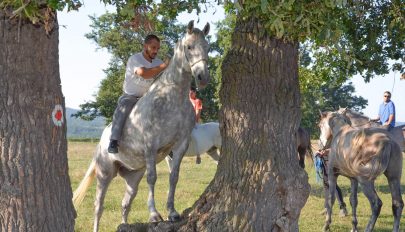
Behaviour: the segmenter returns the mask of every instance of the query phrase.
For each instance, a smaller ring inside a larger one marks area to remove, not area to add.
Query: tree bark
[[[68,173],[66,127],[64,99],[61,89],[58,58],[58,30],[56,12],[48,12],[52,17],[46,26],[54,26],[53,30],[46,34],[43,26],[37,26],[27,21],[18,18],[10,19],[10,12],[0,10],[0,159],[0,231],[73,231],[75,214],[72,202],[72,193]]]
[[[215,177],[198,201],[194,205],[187,224],[180,229],[183,231],[298,231],[298,221],[301,210],[305,204],[310,192],[307,173],[298,165],[297,151],[295,133],[298,128],[300,120],[300,103],[298,73],[298,42],[288,42],[268,36],[255,18],[245,21],[239,20],[232,38],[232,48],[225,58],[222,67],[222,88],[220,94],[222,106],[220,118],[221,132],[223,141],[222,146],[221,157]]]

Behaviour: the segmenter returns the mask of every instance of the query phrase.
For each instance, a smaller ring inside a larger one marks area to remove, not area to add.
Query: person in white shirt
[[[123,95],[118,100],[117,108],[115,110],[113,117],[110,140],[108,151],[110,153],[118,153],[118,148],[123,126],[128,116],[136,102],[147,92],[153,81],[155,76],[162,72],[168,66],[168,59],[166,63],[157,57],[160,47],[160,39],[155,35],[151,34],[146,36],[144,40],[143,51],[132,55],[128,60],[126,68],[124,84],[123,85]]]

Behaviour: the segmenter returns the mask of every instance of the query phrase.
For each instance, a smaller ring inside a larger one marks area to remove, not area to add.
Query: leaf
[[[268,4],[269,6],[268,0],[261,0],[261,9],[262,13],[264,13],[268,12]]]
[[[301,14],[295,19],[294,24],[296,25],[300,20],[301,22],[302,17],[303,19],[303,14]]]

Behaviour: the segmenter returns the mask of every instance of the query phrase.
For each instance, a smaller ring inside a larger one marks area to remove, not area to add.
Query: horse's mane
[[[370,118],[362,113],[352,110],[348,108],[340,108],[337,112],[340,114],[347,116],[352,123],[352,126],[357,127],[361,127],[378,126],[379,124],[374,122],[370,122]]]
[[[169,70],[169,66],[171,65],[173,57],[177,54],[174,54],[172,58],[171,56],[168,67],[154,77],[154,79],[152,83],[153,84],[161,79],[162,79],[164,73],[168,70]],[[179,49],[177,49],[180,45],[182,41],[181,39],[176,43],[175,48],[174,50],[176,51]]]

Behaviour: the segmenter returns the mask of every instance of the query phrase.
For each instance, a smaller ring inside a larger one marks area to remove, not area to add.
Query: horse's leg
[[[157,178],[156,163],[156,157],[157,151],[156,149],[152,149],[148,148],[150,149],[146,149],[145,154],[146,164],[147,178],[148,188],[149,186],[148,203],[147,201],[149,211],[150,213],[149,221],[154,222],[163,221],[163,219],[157,210],[155,206],[154,193],[154,189]]]
[[[358,231],[357,227],[358,223],[357,218],[357,213],[358,197],[357,192],[358,194],[358,182],[356,179],[352,178],[350,178],[351,184],[351,189],[350,202],[352,209],[352,231],[350,232],[356,232]]]
[[[165,159],[169,169],[170,174],[172,170],[172,158],[170,156],[166,156]]]
[[[305,168],[305,161],[304,163],[305,159],[306,149],[301,147],[298,147],[299,159],[299,164],[304,170]]]
[[[332,208],[335,200],[335,196],[337,181],[337,176],[333,171],[332,165],[331,164],[328,168],[328,182],[329,186],[328,197],[326,197],[326,211],[327,211],[325,223],[323,230],[324,231],[328,231],[330,230],[330,226],[332,219]],[[326,193],[325,196],[327,195]]]
[[[340,211],[339,214],[340,217],[344,217],[347,216],[347,212],[346,205],[344,201],[344,200],[341,188],[337,185],[336,186],[336,194],[339,206]]]
[[[375,181],[362,180],[360,183],[362,187],[363,192],[369,200],[372,212],[372,214],[370,217],[369,221],[365,230],[367,232],[372,231],[375,225],[377,219],[380,213],[381,208],[382,206],[382,202],[375,191],[374,182]]]
[[[399,177],[395,179],[388,179],[390,189],[392,198],[392,209],[394,217],[394,221],[393,230],[394,232],[398,232],[399,231],[400,221],[402,213],[402,211],[404,207],[404,203],[401,196],[400,181]]]
[[[94,232],[98,232],[99,222],[103,212],[104,199],[109,185],[110,184],[112,179],[116,176],[117,172],[117,167],[112,163],[103,161],[101,162],[97,162],[97,167],[96,171],[97,183],[96,192],[95,209],[94,230]]]
[[[218,165],[219,157],[219,148],[218,148],[214,146],[215,147],[210,148],[207,152],[207,153]]]
[[[133,200],[136,196],[138,189],[139,182],[140,182],[145,172],[145,169],[138,170],[134,171],[129,170],[125,168],[121,168],[118,173],[125,179],[126,183],[126,191],[124,197],[122,201],[122,223],[127,223],[127,220],[128,216],[131,206],[131,204]]]
[[[173,163],[172,172],[170,173],[169,186],[170,184],[167,202],[167,209],[169,212],[168,220],[171,221],[177,221],[181,218],[180,217],[179,213],[175,210],[174,203],[174,199],[175,191],[179,176],[180,168],[180,164],[185,152],[186,152],[188,146],[188,142],[186,139],[181,142],[181,144],[173,150]]]
[[[399,151],[397,158],[398,159],[392,160],[391,159],[389,165],[384,173],[387,178],[389,185],[391,193],[392,199],[392,208],[394,219],[393,232],[398,232],[399,231],[400,221],[402,213],[402,211],[404,207],[404,203],[401,196],[401,185],[402,159],[402,155]]]

